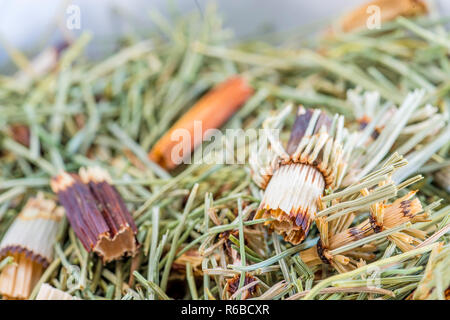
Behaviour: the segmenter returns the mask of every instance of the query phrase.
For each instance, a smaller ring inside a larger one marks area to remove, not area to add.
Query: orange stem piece
[[[195,105],[178,120],[154,146],[149,154],[149,158],[163,167],[170,170],[176,167],[179,163],[173,159],[172,154],[173,148],[181,143],[178,136],[179,129],[184,129],[190,138],[186,147],[183,151],[189,150],[184,154],[180,154],[181,159],[187,156],[202,142],[204,133],[209,129],[213,129],[221,127],[243,104],[253,93],[253,89],[243,77],[238,76],[234,76],[214,88],[200,99]],[[201,122],[201,136],[194,129],[196,120]]]

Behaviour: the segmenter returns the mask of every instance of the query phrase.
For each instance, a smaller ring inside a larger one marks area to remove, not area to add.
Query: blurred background
[[[203,11],[209,0],[129,0],[125,1],[113,0],[94,1],[90,0],[67,1],[61,0],[0,0],[0,71],[5,72],[8,68],[9,60],[5,48],[5,44],[20,49],[28,56],[32,56],[49,45],[61,43],[64,36],[66,21],[73,11],[67,12],[68,8],[74,5],[78,7],[80,12],[80,28],[71,30],[71,34],[76,36],[84,31],[89,30],[95,36],[88,50],[89,54],[94,58],[100,58],[114,50],[115,39],[124,35],[132,33],[143,35],[153,27],[149,14],[152,10],[157,10],[169,18],[173,12],[185,12],[195,10]],[[289,0],[216,0],[218,10],[224,19],[224,25],[232,30],[238,39],[247,39],[271,32],[280,32],[308,25],[312,30],[328,22],[332,18],[368,0],[323,0],[319,1]],[[450,0],[431,0],[431,5],[442,15],[450,15]]]

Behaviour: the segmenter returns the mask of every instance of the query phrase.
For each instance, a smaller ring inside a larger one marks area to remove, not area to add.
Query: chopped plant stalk
[[[203,140],[203,136],[207,130],[216,129],[226,122],[241,105],[253,94],[253,90],[243,77],[236,76],[219,85],[202,98],[186,113],[176,122],[173,126],[155,145],[149,155],[151,159],[167,169],[171,169],[180,164],[182,160],[187,158],[191,153]],[[188,141],[177,141],[176,138],[187,138]]]
[[[85,248],[88,252],[93,251],[100,255],[104,263],[120,258],[124,255],[134,256],[137,252],[139,245],[135,236],[137,232],[136,226],[118,191],[110,184],[111,178],[105,170],[98,168],[81,169],[79,175],[63,172],[52,179],[51,184],[52,189],[58,196],[59,200],[66,210],[69,222]]]
[[[53,259],[53,246],[55,242],[58,229],[64,211],[62,207],[57,207],[55,202],[49,199],[45,199],[43,194],[39,193],[35,198],[28,199],[27,203],[19,215],[15,220],[3,238],[0,244],[0,257],[10,256],[13,257],[15,263],[7,265],[4,267],[0,275],[0,294],[5,297],[17,299],[27,299],[30,295],[32,290],[41,276],[43,271],[50,264]]]

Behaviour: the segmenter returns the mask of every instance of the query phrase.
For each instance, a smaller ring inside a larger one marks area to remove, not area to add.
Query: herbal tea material
[[[96,61],[86,53],[87,44],[101,41],[87,32],[58,46],[45,48],[32,59],[7,43],[13,72],[0,77],[0,294],[3,299],[163,300],[276,299],[364,300],[449,299],[449,263],[450,197],[448,193],[450,76],[448,19],[425,1],[375,1],[310,30],[306,27],[284,32],[262,34],[245,40],[234,39],[212,4],[189,14],[172,13],[170,19],[153,10],[149,15],[156,30],[141,30],[117,41],[117,51]],[[378,5],[382,11],[380,28],[364,28],[368,5]],[[211,132],[219,132],[217,142],[207,138]]]

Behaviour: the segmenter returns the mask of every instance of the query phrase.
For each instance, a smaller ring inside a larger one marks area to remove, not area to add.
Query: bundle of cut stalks
[[[27,299],[38,280],[41,276],[43,271],[50,263],[53,259],[53,246],[56,240],[57,231],[64,212],[61,207],[56,207],[56,203],[49,199],[45,199],[43,194],[39,193],[37,197],[29,199],[19,215],[14,221],[4,236],[0,244],[0,255],[3,257],[8,256],[13,258],[13,263],[5,267],[0,274],[0,293],[4,298],[13,299]]]

